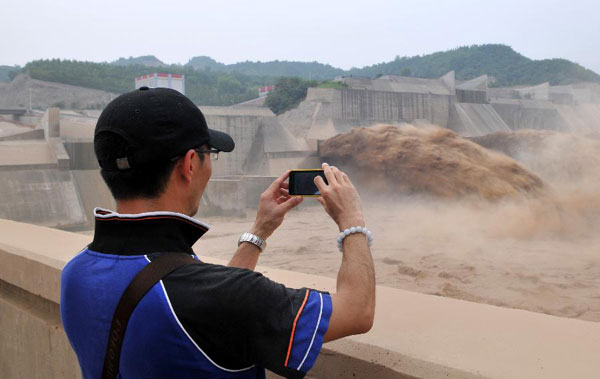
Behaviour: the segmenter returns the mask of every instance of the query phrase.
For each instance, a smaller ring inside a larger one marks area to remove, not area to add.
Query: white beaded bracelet
[[[343,252],[343,241],[345,237],[351,234],[359,233],[363,233],[367,237],[368,245],[372,247],[373,241],[373,233],[366,228],[367,227],[357,226],[358,227],[353,227],[346,229],[339,234],[337,238],[337,245],[340,252]]]

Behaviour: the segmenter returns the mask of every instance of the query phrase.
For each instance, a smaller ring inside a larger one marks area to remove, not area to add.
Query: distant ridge
[[[142,65],[148,67],[162,67],[168,65],[157,58],[153,55],[149,55],[145,56],[134,57],[124,58],[120,58],[110,64],[120,66]]]
[[[493,84],[497,86],[530,85],[548,82],[553,85],[566,84],[587,81],[600,82],[600,75],[566,59],[554,59],[532,60],[518,53],[509,46],[497,44],[488,44],[461,47],[443,52],[438,52],[428,55],[409,57],[398,57],[393,61],[369,66],[359,69],[350,69],[347,74],[360,76],[393,75],[399,75],[432,78],[439,77],[454,69],[457,79],[465,80],[486,74],[490,75],[497,81]]]
[[[200,70],[242,73],[246,75],[254,75],[276,77],[296,77],[315,80],[330,80],[338,76],[352,76],[374,77],[380,75],[396,75],[426,78],[437,78],[450,71],[455,71],[458,80],[467,80],[485,74],[490,75],[495,81],[492,86],[530,85],[548,82],[553,85],[568,84],[585,81],[600,82],[600,75],[575,63],[565,59],[555,59],[533,60],[521,55],[509,46],[498,44],[486,44],[460,47],[445,51],[421,56],[405,57],[398,56],[395,60],[364,67],[345,70],[317,62],[280,61],[256,62],[249,61],[227,64],[219,62],[208,56],[197,56],[190,59],[184,66]],[[131,65],[137,64],[149,67],[168,66],[153,55],[134,58],[121,58],[112,64]]]
[[[269,76],[278,77],[298,77],[311,80],[329,80],[341,75],[346,74],[344,70],[329,65],[316,62],[281,61],[257,62],[247,61],[226,65],[206,56],[199,56],[191,59],[186,65],[196,69],[232,72],[237,72],[249,75]]]

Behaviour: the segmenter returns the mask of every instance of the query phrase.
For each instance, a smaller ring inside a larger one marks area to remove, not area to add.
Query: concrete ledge
[[[420,294],[379,286],[377,290],[377,305],[375,325],[369,333],[326,344],[310,376],[318,378],[541,378],[600,378],[600,323],[595,323]],[[26,367],[34,367],[37,377],[54,377],[57,369],[49,363],[56,354],[61,357],[63,377],[73,377],[74,358],[61,328],[51,321],[57,319],[60,271],[68,259],[91,241],[91,237],[12,221],[0,220],[0,281],[4,282],[0,292],[0,326],[4,337],[0,341],[0,372],[27,373]],[[334,279],[261,267],[260,271],[272,279],[293,287],[307,286],[332,291],[335,287]],[[206,261],[221,264],[225,262],[205,257],[201,258]],[[50,338],[51,344],[37,343],[40,338]],[[28,306],[17,300],[27,298]],[[40,314],[45,314],[45,321],[40,319]]]

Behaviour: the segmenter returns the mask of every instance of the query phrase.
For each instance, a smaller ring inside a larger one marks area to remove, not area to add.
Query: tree
[[[268,94],[264,104],[271,109],[274,113],[278,115],[298,106],[299,103],[306,97],[308,88],[315,86],[319,83],[315,81],[308,81],[297,78],[287,78],[283,77],[276,81],[274,90]]]

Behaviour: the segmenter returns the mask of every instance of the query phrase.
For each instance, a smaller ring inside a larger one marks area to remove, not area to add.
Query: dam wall
[[[298,108],[279,116],[279,121],[297,136],[307,138],[311,140],[325,140],[338,134],[347,132],[354,127],[365,126],[381,123],[396,124],[418,120],[426,120],[430,123],[444,126],[448,124],[452,100],[451,96],[443,94],[375,91],[367,89],[341,89],[309,88],[306,100],[301,103]]]
[[[337,119],[350,120],[354,119],[374,121],[409,122],[419,119],[424,119],[434,124],[445,126],[448,122],[448,118],[450,101],[448,96],[444,95],[417,93],[384,92],[348,89],[334,92],[332,110],[332,118]],[[338,96],[340,101],[335,101]]]
[[[374,327],[367,334],[350,337],[324,344],[322,353],[310,374],[313,378],[340,379],[344,378],[463,379],[493,379],[526,378],[533,379],[594,378],[600,376],[600,361],[597,356],[600,349],[600,323],[570,319],[435,296],[378,286]],[[59,312],[61,271],[67,261],[91,241],[92,236],[78,234],[0,219],[0,371],[6,378],[80,378],[78,363],[61,326]],[[335,279],[258,266],[257,271],[291,288],[310,287],[331,292],[335,290]],[[203,256],[202,261],[218,264],[226,262]]]
[[[301,163],[314,153],[303,140],[300,140],[279,124],[279,120],[270,110],[263,108],[239,107],[241,108],[203,106],[201,109],[209,126],[213,129],[225,132],[231,135],[237,145],[233,152],[220,154],[218,160],[213,162],[213,174],[220,176],[251,175],[274,175],[278,176],[283,172],[278,172],[276,168],[271,168],[273,155],[285,151],[291,159],[290,168],[304,168]]]

